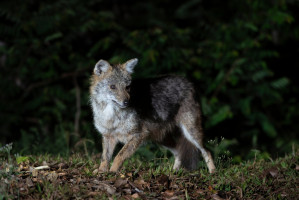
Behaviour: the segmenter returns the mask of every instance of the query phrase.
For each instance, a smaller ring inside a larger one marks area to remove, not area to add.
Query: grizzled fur
[[[173,154],[175,158],[175,162],[173,168],[177,169],[181,166],[191,170],[196,168],[200,151],[211,173],[215,170],[211,155],[203,146],[203,133],[201,125],[200,107],[194,97],[195,93],[193,85],[183,77],[175,76],[164,76],[156,78],[136,80],[131,80],[131,75],[138,60],[132,59],[121,65],[111,66],[107,61],[101,60],[96,64],[91,80],[90,95],[92,108],[94,116],[94,124],[97,129],[103,136],[103,150],[102,159],[99,171],[108,171],[110,161],[116,144],[120,142],[125,144],[113,161],[110,171],[118,171],[125,159],[129,157],[136,151],[139,146],[147,140],[152,140],[169,149]]]

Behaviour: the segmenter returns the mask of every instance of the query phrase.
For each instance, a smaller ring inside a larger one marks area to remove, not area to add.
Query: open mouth
[[[127,106],[119,104],[119,103],[114,100],[112,100],[118,107],[122,108],[126,108]]]

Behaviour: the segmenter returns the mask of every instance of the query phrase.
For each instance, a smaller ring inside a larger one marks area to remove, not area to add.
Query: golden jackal
[[[184,78],[177,76],[166,76],[150,79],[132,80],[131,75],[138,61],[136,58],[130,60],[123,64],[115,65],[110,65],[107,61],[101,60],[96,63],[91,80],[90,93],[90,97],[94,118],[94,124],[96,128],[103,136],[103,150],[101,162],[99,170],[103,172],[108,171],[111,158],[117,142],[125,144],[113,161],[110,171],[115,172],[119,170],[123,162],[134,153],[141,144],[148,140],[150,140],[162,145],[171,151],[176,159],[173,168],[177,169],[182,166],[188,169],[196,169],[200,151],[208,167],[210,173],[214,172],[215,168],[211,154],[203,147],[203,133],[201,125],[201,116],[199,104],[195,99],[195,91],[193,85]]]

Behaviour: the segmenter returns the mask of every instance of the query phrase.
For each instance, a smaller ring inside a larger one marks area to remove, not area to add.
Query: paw
[[[92,173],[95,175],[102,173],[108,172],[108,168],[97,168],[99,169],[95,169]]]
[[[210,169],[209,168],[209,173],[212,174],[216,172],[216,168],[215,167]]]
[[[94,170],[93,173],[95,175],[101,173],[109,172],[108,171],[108,167],[110,166],[106,163],[108,162],[102,162],[99,168]]]
[[[93,175],[97,175],[99,173],[99,169],[95,169],[92,173]]]
[[[103,166],[105,167],[100,166],[98,170],[100,173],[108,172],[108,166]]]
[[[213,162],[213,161],[209,162],[208,161],[208,165],[209,173],[212,174],[216,172],[216,168]]]
[[[117,173],[119,169],[120,168],[114,165],[112,165],[109,171],[112,172],[116,173],[116,171]]]

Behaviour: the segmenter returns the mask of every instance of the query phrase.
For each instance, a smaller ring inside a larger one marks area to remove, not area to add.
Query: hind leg
[[[172,147],[163,146],[166,148],[172,153],[175,159],[173,167],[173,170],[178,170],[181,166],[182,163],[181,160],[178,150],[175,148],[170,148]]]
[[[204,148],[202,139],[203,135],[203,134],[200,127],[198,127],[199,125],[196,126],[196,124],[191,122],[194,120],[190,120],[189,122],[184,121],[180,123],[180,127],[182,131],[182,132],[186,138],[188,140],[200,150],[203,157],[208,167],[210,173],[213,173],[215,170],[216,169],[211,155],[209,151],[208,151]]]
[[[177,127],[170,133],[166,133],[163,138],[162,141],[157,142],[165,148],[169,150],[173,155],[175,160],[174,163],[173,168],[174,170],[178,170],[181,166],[182,165],[182,161],[179,149],[178,148],[178,143],[179,139],[181,136],[181,132],[179,128]]]
[[[178,170],[181,166],[182,162],[180,156],[176,150],[175,150],[174,154],[173,152],[175,159],[175,161],[173,167],[174,170]]]

